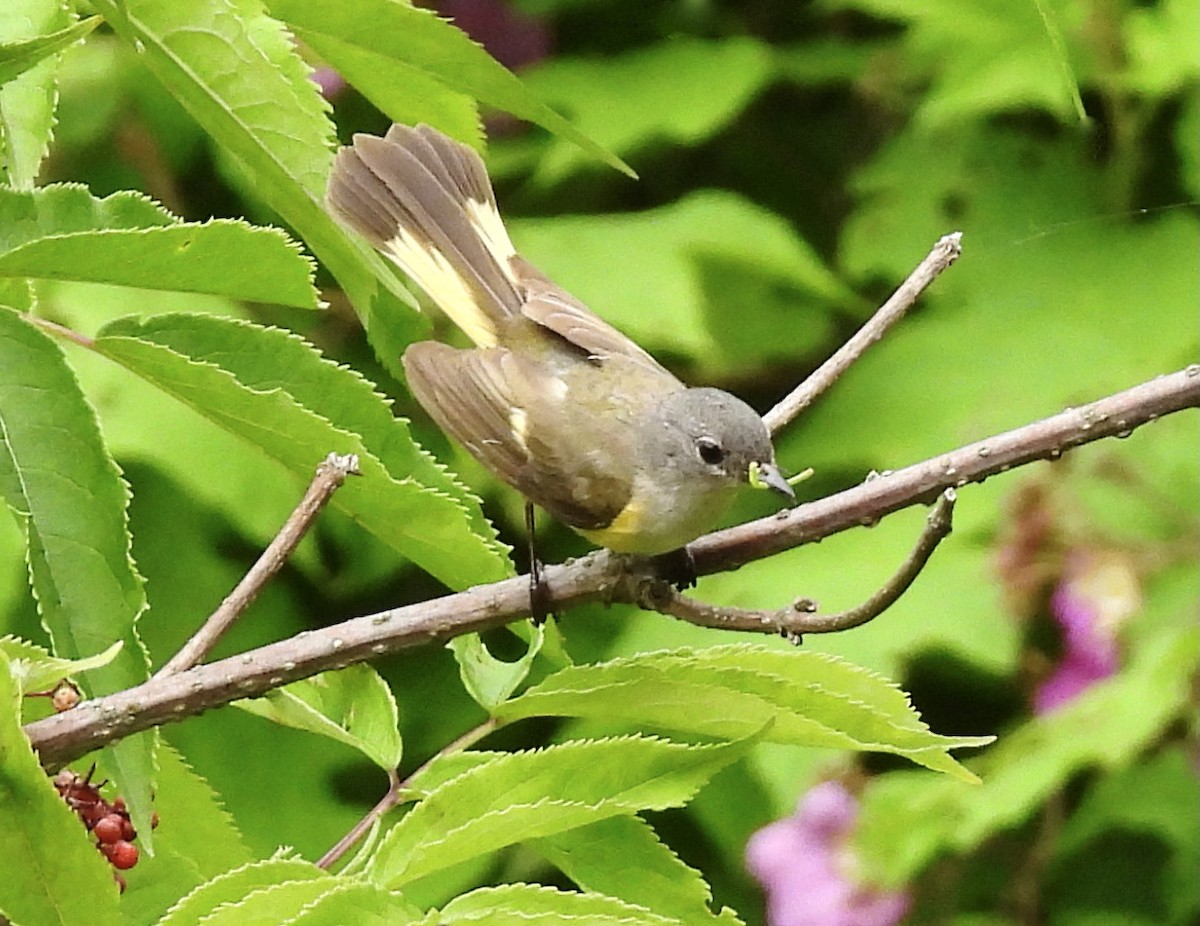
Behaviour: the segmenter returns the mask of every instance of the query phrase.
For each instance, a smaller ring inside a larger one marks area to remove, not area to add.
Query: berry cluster
[[[100,789],[106,782],[91,783],[91,779],[95,766],[84,776],[80,776],[68,769],[61,770],[54,778],[54,784],[59,793],[96,839],[97,848],[117,871],[131,869],[138,862],[139,850],[133,843],[137,835],[122,797],[117,797],[110,803],[100,793]],[[121,890],[125,890],[126,882],[118,872],[113,873]],[[157,825],[156,814],[151,825]]]

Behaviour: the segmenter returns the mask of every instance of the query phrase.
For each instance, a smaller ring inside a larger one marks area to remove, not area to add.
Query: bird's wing
[[[486,467],[567,525],[585,530],[605,527],[624,509],[632,489],[633,450],[620,445],[629,438],[624,428],[610,440],[599,438],[571,404],[566,383],[504,348],[460,350],[434,342],[419,342],[406,349],[403,362],[413,394],[441,428],[456,439]]]
[[[675,380],[673,376],[649,354],[628,337],[596,315],[584,305],[552,281],[519,255],[515,255],[509,260],[523,298],[522,314],[561,337],[584,353],[592,361],[601,363],[615,356],[632,362],[643,370]]]

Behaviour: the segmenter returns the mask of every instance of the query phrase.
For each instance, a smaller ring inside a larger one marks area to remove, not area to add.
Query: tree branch
[[[525,617],[529,606],[528,579],[518,577],[441,598],[365,616],[297,636],[80,705],[74,709],[28,724],[25,729],[45,766],[56,767],[116,739],[246,697],[254,697],[289,682],[388,653],[494,627]],[[706,536],[690,546],[698,575],[733,569],[745,563],[827,537],[914,504],[929,503],[947,488],[957,488],[1038,459],[1057,459],[1067,449],[1107,437],[1123,437],[1145,423],[1174,412],[1200,406],[1200,363],[1078,408],[955,450],[786,512]],[[591,601],[611,600],[623,567],[619,558],[604,550],[571,563],[547,567],[543,578],[556,605],[562,608]]]

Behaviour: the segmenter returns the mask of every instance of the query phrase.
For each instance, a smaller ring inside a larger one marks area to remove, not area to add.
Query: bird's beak
[[[794,504],[796,500],[793,488],[783,476],[775,463],[760,463],[758,467],[758,478],[765,486],[785,497]]]

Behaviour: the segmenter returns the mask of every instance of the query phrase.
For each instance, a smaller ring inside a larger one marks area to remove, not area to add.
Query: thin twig
[[[243,698],[257,696],[292,681],[415,646],[439,643],[463,634],[493,628],[525,617],[529,607],[528,578],[515,578],[325,627],[82,704],[71,710],[27,724],[25,730],[44,765],[51,769],[122,737]],[[794,509],[707,536],[689,546],[698,575],[733,569],[747,562],[872,522],[904,507],[933,501],[945,488],[960,487],[1039,459],[1056,459],[1071,448],[1107,437],[1124,437],[1143,424],[1184,409],[1200,406],[1200,363],[1088,404],[936,457]],[[622,571],[622,559],[603,550],[570,563],[545,567],[543,578],[560,609],[587,602],[611,600]]]
[[[200,663],[215,646],[221,637],[253,602],[267,582],[277,573],[294,551],[320,512],[349,475],[358,475],[358,460],[356,456],[331,453],[318,466],[305,494],[286,522],[249,571],[202,626],[156,674],[155,678],[162,678],[185,671]]]
[[[893,605],[910,586],[927,563],[938,545],[951,531],[953,510],[956,494],[954,489],[946,489],[939,497],[915,546],[899,570],[871,597],[854,608],[830,614],[820,614],[810,599],[800,598],[783,608],[771,610],[748,609],[713,605],[684,596],[662,580],[645,580],[637,599],[644,608],[673,616],[697,625],[726,630],[778,633],[798,644],[804,634],[837,632],[860,626],[874,619]]]
[[[769,431],[775,433],[805,410],[822,394],[873,344],[894,324],[899,321],[926,288],[961,255],[961,232],[955,232],[941,237],[926,257],[866,324],[802,383],[763,417]]]
[[[436,759],[465,750],[494,731],[500,725],[496,719],[489,719],[455,739],[440,750],[405,779],[401,780],[395,770],[388,771],[389,787],[384,796],[345,834],[316,863],[317,867],[328,870],[356,845],[378,820],[404,800],[410,789],[410,783]]]
[[[401,782],[398,773],[395,769],[388,769],[389,788],[377,803],[315,863],[318,868],[329,870],[367,834],[376,821],[396,806],[402,798]]]

